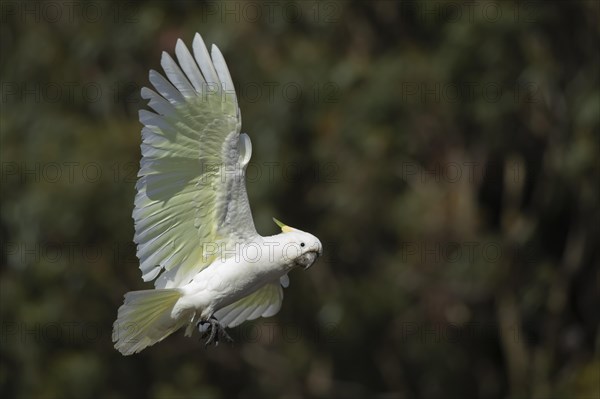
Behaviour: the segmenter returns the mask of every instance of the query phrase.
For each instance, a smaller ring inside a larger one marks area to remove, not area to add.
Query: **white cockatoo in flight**
[[[322,243],[313,235],[275,221],[281,227],[282,233],[264,238],[256,232],[245,188],[245,171],[251,156],[251,140],[246,134],[240,133],[241,117],[231,77],[221,52],[213,45],[210,55],[200,35],[196,34],[193,41],[193,56],[180,38],[177,42],[175,52],[178,63],[165,51],[160,62],[168,79],[152,69],[148,77],[156,91],[143,87],[141,94],[155,112],[141,110],[139,114],[143,125],[141,150],[142,154],[133,215],[138,256],[144,281],[155,280],[155,289],[127,292],[113,327],[113,343],[124,356],[136,353],[162,340],[180,328],[186,327],[186,336],[190,336],[196,325],[208,337],[207,344],[218,343],[220,338],[230,339],[223,328],[236,326],[247,320],[276,315],[282,305],[283,289],[290,284],[286,273],[298,266],[307,270],[322,253]]]

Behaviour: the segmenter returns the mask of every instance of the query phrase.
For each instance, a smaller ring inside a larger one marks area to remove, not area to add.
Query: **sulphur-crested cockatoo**
[[[281,307],[284,287],[289,283],[287,272],[299,266],[307,270],[323,252],[321,242],[313,235],[277,222],[283,233],[263,238],[256,232],[245,188],[245,171],[251,156],[251,141],[246,134],[240,133],[241,117],[231,77],[221,52],[214,44],[210,55],[200,35],[196,34],[193,43],[193,56],[182,41],[178,39],[175,50],[178,63],[164,51],[160,62],[168,79],[152,69],[148,77],[156,91],[143,87],[141,94],[155,112],[140,110],[140,120],[143,124],[141,149],[142,155],[133,214],[137,252],[144,281],[155,280],[155,289],[133,291],[126,294],[113,327],[113,342],[122,355],[130,355],[162,340],[184,326],[188,337],[197,325],[209,337],[207,343],[218,343],[219,338],[229,338],[224,328],[236,326],[245,321],[275,315]]]

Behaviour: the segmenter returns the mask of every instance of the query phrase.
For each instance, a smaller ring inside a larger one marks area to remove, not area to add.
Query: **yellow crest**
[[[283,233],[293,232],[291,231],[295,230],[291,227],[286,225],[277,219],[273,217],[273,221],[280,227]]]

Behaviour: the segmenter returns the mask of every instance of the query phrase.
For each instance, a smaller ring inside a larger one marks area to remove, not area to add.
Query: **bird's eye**
[[[299,245],[302,247],[306,246],[305,245],[305,243],[303,242]]]

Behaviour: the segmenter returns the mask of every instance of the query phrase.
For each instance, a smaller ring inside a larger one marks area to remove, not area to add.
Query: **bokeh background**
[[[600,15],[598,1],[542,2],[378,1],[166,2],[89,2],[77,1],[1,2],[1,58],[1,344],[0,389],[3,398],[269,398],[600,398],[599,278]],[[111,347],[111,327],[125,291],[151,287],[141,281],[132,241],[134,184],[140,157],[139,89],[148,83],[148,69],[160,69],[160,51],[173,52],[177,37],[190,44],[196,31],[223,51],[239,93],[244,131],[249,133],[255,147],[247,184],[257,228],[264,236],[278,232],[271,216],[319,236],[326,254],[309,272],[294,271],[280,314],[232,329],[236,344],[205,349],[197,334],[190,340],[180,332],[135,356],[123,357]]]

